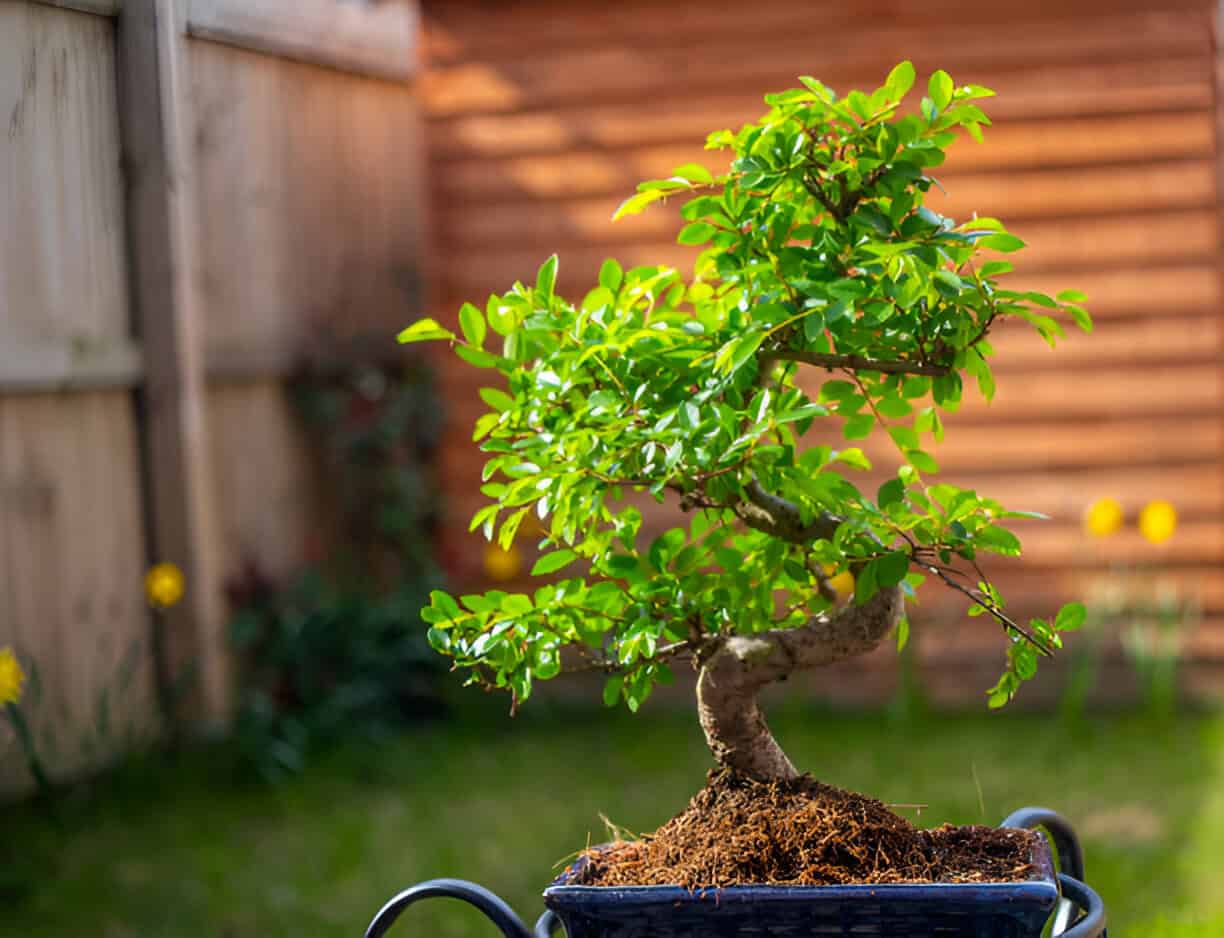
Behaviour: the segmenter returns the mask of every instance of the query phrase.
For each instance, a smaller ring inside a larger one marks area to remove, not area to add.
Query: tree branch
[[[950,374],[952,369],[948,366],[901,360],[878,360],[855,355],[822,354],[795,350],[770,350],[768,357],[778,360],[791,361],[831,369],[844,369],[852,371],[871,371],[893,374],[908,374],[941,377]]]
[[[819,539],[832,540],[841,519],[824,512],[806,525],[802,522],[802,512],[795,504],[781,497],[767,492],[754,477],[743,489],[747,499],[730,506],[737,516],[749,527],[792,543],[803,544]]]
[[[903,613],[904,599],[900,586],[880,590],[862,606],[851,603],[832,615],[815,615],[806,625],[793,629],[774,629],[758,634],[727,637],[703,657],[697,688],[699,718],[709,746],[718,764],[759,779],[786,779],[799,774],[770,732],[756,700],[758,692],[769,683],[782,680],[796,671],[818,667],[872,651],[895,626]]]

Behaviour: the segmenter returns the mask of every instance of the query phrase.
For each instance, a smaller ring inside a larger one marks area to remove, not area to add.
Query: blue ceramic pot
[[[1083,857],[1073,831],[1063,818],[1045,809],[1026,809],[1007,818],[1002,827],[1043,828],[1053,840],[1063,872],[1056,874],[1044,840],[1034,857],[1035,876],[1019,883],[816,886],[740,886],[692,891],[673,886],[613,887],[567,885],[578,869],[572,867],[543,893],[547,910],[531,932],[501,899],[482,887],[459,880],[432,880],[403,891],[384,906],[367,929],[366,938],[381,938],[408,905],[427,897],[459,898],[481,909],[508,938],[549,938],[562,927],[569,938],[869,938],[1038,938],[1056,908],[1052,933],[1067,938],[1106,938],[1104,909],[1098,896],[1083,883]]]
[[[544,893],[545,906],[558,916],[569,938],[738,938],[742,936],[783,935],[789,938],[828,938],[832,936],[961,936],[965,938],[1037,938],[1060,897],[1047,844],[1039,839],[1033,862],[1036,871],[1030,880],[1016,883],[964,884],[900,884],[828,886],[740,886],[692,891],[672,886],[604,887],[566,884],[581,875],[583,860],[566,870]]]

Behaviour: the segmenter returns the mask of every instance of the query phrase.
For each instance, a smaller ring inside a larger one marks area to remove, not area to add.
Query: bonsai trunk
[[[774,630],[756,635],[734,636],[722,640],[701,664],[697,685],[698,717],[717,764],[760,780],[791,779],[799,774],[769,730],[756,698],[765,685],[784,679],[796,671],[821,666],[871,651],[887,636],[901,618],[904,605],[901,587],[883,589],[862,605],[851,604],[831,614],[819,615],[800,628]]]

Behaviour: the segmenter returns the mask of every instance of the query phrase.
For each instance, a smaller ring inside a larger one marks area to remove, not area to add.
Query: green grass
[[[373,749],[357,748],[337,754],[280,788],[237,788],[225,778],[224,761],[189,755],[177,765],[127,771],[88,797],[58,804],[52,819],[29,809],[5,809],[0,836],[0,935],[201,938],[357,935],[384,899],[404,885],[436,876],[459,876],[487,884],[531,920],[542,910],[538,894],[562,858],[603,835],[600,813],[633,830],[650,830],[678,810],[702,783],[707,757],[691,716],[650,707],[637,718],[571,707],[568,718],[541,706],[512,722],[501,718],[433,726]],[[1224,718],[1199,716],[1161,725],[1135,718],[1102,718],[1075,729],[1024,713],[929,718],[917,723],[891,723],[886,717],[791,708],[777,713],[774,727],[796,761],[823,779],[898,803],[926,803],[923,824],[995,822],[1023,804],[1045,804],[1066,813],[1085,835],[1089,880],[1107,900],[1114,938],[1224,935]],[[445,902],[413,908],[394,933],[435,938],[493,934],[479,916]]]

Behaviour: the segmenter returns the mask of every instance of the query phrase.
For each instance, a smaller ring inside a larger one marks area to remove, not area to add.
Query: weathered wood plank
[[[410,79],[418,69],[417,41],[419,14],[416,0],[386,0],[376,3],[352,3],[335,0],[189,0],[187,23],[188,35],[256,51],[354,72],[399,80]]]
[[[139,489],[139,452],[130,397],[121,391],[0,399],[0,645],[11,644],[39,676],[23,703],[51,776],[61,779],[102,764],[151,732],[157,721],[150,622],[141,587],[145,553]],[[0,791],[29,785],[11,735],[0,735]]]
[[[0,297],[0,348],[18,342],[102,344],[125,336],[128,328],[115,79],[114,25],[104,19],[28,3],[0,4],[0,115],[6,132],[0,133]]]
[[[121,0],[32,0],[30,1],[56,7],[104,16],[116,16],[120,12]]]
[[[1020,72],[1039,84],[1043,71],[1075,61],[1081,65],[1114,64],[1139,59],[1202,58],[1209,53],[1209,23],[1207,7],[1183,12],[1144,11],[1111,16],[1109,30],[1099,29],[1099,16],[1030,23],[1028,28],[1008,30],[957,23],[896,26],[888,22],[863,20],[857,29],[839,32],[837,40],[814,49],[810,36],[803,33],[778,34],[768,41],[768,54],[746,55],[741,39],[733,36],[704,42],[672,42],[659,46],[610,45],[564,48],[549,56],[522,56],[492,61],[483,59],[429,70],[422,77],[421,90],[427,107],[433,114],[498,113],[555,105],[586,106],[594,96],[604,101],[627,101],[647,95],[653,100],[679,94],[692,98],[704,93],[791,87],[797,74],[817,73],[832,87],[877,85],[896,60],[912,55],[920,71],[943,67],[957,77],[994,87],[1003,74]],[[701,76],[701,89],[675,79],[683,75]]]
[[[238,576],[249,563],[268,576],[279,578],[295,573],[308,558],[319,556],[320,500],[314,489],[310,453],[299,415],[295,413],[284,384],[276,380],[261,380],[210,388],[207,409],[218,503],[224,506],[220,519],[226,578]]]
[[[183,602],[167,612],[163,666],[173,682],[190,669],[195,676],[186,701],[191,716],[204,722],[223,721],[228,712],[230,678],[214,504],[204,400],[203,338],[195,282],[195,230],[187,95],[182,63],[182,26],[173,0],[126,0],[119,38],[121,50],[119,78],[124,156],[128,172],[128,221],[132,251],[132,299],[146,351],[145,415],[147,480],[154,558],[179,564],[189,585]]]
[[[624,0],[613,7],[585,8],[577,16],[571,5],[552,0],[529,0],[511,5],[483,0],[439,0],[426,3],[429,60],[440,65],[467,59],[492,60],[521,57],[525,48],[538,55],[576,46],[627,45],[634,48],[677,43],[677,37],[694,44],[731,39],[741,43],[772,42],[779,36],[840,36],[847,32],[876,28],[881,23],[932,30],[945,28],[949,24],[990,29],[996,33],[1056,28],[1069,22],[1089,31],[1099,27],[1105,17],[1161,12],[1171,16],[1200,13],[1206,8],[1200,0],[1170,0],[1155,10],[1150,0],[1116,0],[1069,5],[1053,0],[1008,5],[968,4],[960,0],[942,0],[918,5],[869,0],[848,4],[827,0],[798,3],[786,0],[751,3],[661,4],[654,0]]]
[[[314,342],[380,333],[388,337],[425,307],[426,201],[423,188],[423,136],[417,100],[408,86],[349,75],[209,43],[191,43],[190,57],[199,212],[200,278],[208,344],[218,352],[243,347],[294,350]]]
[[[1201,126],[1211,110],[1209,77],[1201,62],[1176,58],[1154,69],[1147,63],[1113,67],[1108,86],[1071,97],[1054,89],[1040,93],[1018,77],[997,89],[1000,95],[985,106],[994,123],[987,131],[990,146],[970,149],[971,163],[988,157],[990,152],[1012,154],[1017,162],[1035,154],[1063,162],[1134,156],[1143,159],[1176,154],[1179,146],[1202,155],[1211,145]],[[760,94],[719,95],[694,88],[694,97],[656,101],[646,113],[633,105],[593,101],[574,109],[555,108],[488,115],[432,115],[431,154],[444,165],[461,159],[502,159],[587,150],[646,150],[676,146],[700,147],[711,128],[734,127],[756,118],[765,110]],[[1056,71],[1070,86],[1101,75],[1105,68]],[[1149,121],[1162,132],[1144,136]],[[1109,142],[1116,141],[1119,151],[1112,154]]]
[[[1172,168],[1193,161],[1209,161],[1213,153],[1214,118],[1207,108],[1192,112],[1160,115],[1132,115],[1104,120],[999,123],[986,130],[985,144],[951,149],[948,161],[935,175],[948,184],[980,177],[997,181],[1014,173],[1057,180],[1068,172],[1134,172],[1166,165]],[[698,161],[717,171],[725,170],[726,154],[704,152],[700,135],[672,143],[611,145],[592,143],[582,132],[580,119],[569,144],[524,156],[487,146],[473,146],[462,152],[451,151],[434,159],[446,201],[459,199],[486,204],[491,199],[504,202],[517,197],[571,199],[601,195],[624,197],[641,179],[664,175],[680,163]],[[740,123],[724,116],[727,126]],[[1109,189],[1108,178],[1099,187]]]

